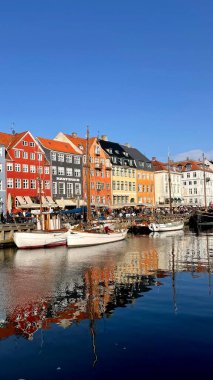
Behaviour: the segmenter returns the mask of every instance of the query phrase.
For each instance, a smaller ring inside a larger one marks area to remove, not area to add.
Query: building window
[[[24,146],[28,146],[28,142],[24,140],[22,142],[23,147]]]
[[[52,185],[52,190],[54,195],[58,194],[57,193],[57,182],[53,182]]]
[[[36,173],[36,166],[34,165],[30,165],[30,173]]]
[[[45,174],[49,174],[49,167],[44,167],[44,172]]]
[[[34,180],[30,180],[30,188],[32,189],[36,189],[36,181]]]
[[[35,160],[35,153],[30,153],[30,158],[31,160]]]
[[[30,142],[29,145],[29,146],[34,147],[35,145],[35,143],[34,142]]]
[[[3,154],[3,149],[4,148],[0,147],[0,154],[1,158]]]
[[[42,154],[40,153],[38,153],[38,161],[42,161]]]
[[[20,150],[15,150],[14,153],[14,157],[16,158],[20,158]]]
[[[52,152],[51,155],[52,160],[55,161],[56,161],[56,153],[54,152]]]
[[[72,168],[66,168],[66,175],[68,176],[72,176],[73,174],[73,172]]]
[[[56,166],[52,166],[52,173],[53,175],[57,175],[57,167]]]
[[[72,198],[73,196],[73,183],[67,183],[67,196],[68,198]]]
[[[58,175],[64,175],[65,172],[64,167],[58,167]]]
[[[7,181],[7,188],[13,188],[13,179],[12,178],[8,178]]]
[[[77,195],[81,195],[81,184],[77,183],[75,183],[75,194]]]
[[[13,164],[11,163],[7,163],[7,171],[13,171]],[[1,173],[2,171],[2,163],[1,165]]]
[[[80,156],[74,156],[74,164],[80,164]]]
[[[23,164],[22,167],[22,171],[24,172],[28,172],[28,165],[27,164]]]
[[[72,163],[72,155],[66,155],[66,162],[68,163]]]
[[[37,168],[37,172],[40,174],[44,173],[43,172],[43,167],[42,166],[38,166]]]
[[[45,189],[49,189],[50,187],[50,182],[46,180],[45,179],[44,184]]]
[[[2,180],[0,180],[0,190],[4,189],[2,187]],[[0,198],[1,206],[2,208],[3,203],[2,202],[2,198]]]
[[[27,179],[23,179],[23,189],[28,189],[29,187],[29,181]]]
[[[74,176],[76,177],[80,177],[81,175],[81,173],[80,169],[74,169]]]
[[[64,154],[60,153],[58,155],[58,161],[60,162],[64,162]]]
[[[21,171],[21,167],[20,164],[15,164],[15,170],[16,172],[20,172]]]
[[[22,152],[22,155],[23,159],[28,159],[28,152]]]
[[[15,188],[20,189],[21,189],[21,180],[19,179],[15,179]]]
[[[59,182],[58,185],[58,191],[59,189],[58,193],[61,195],[64,195],[65,193],[65,183],[63,182]]]

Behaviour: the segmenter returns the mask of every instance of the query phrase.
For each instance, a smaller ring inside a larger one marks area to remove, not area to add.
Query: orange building
[[[109,157],[106,152],[102,149],[97,137],[89,138],[89,153],[88,155],[90,159],[90,198],[91,205],[98,207],[110,206],[112,203],[111,171],[112,168]],[[69,142],[73,144],[81,150],[83,154],[83,198],[86,203],[87,197],[87,139],[78,137],[76,133],[73,133],[70,135],[60,132],[55,138],[55,140]]]

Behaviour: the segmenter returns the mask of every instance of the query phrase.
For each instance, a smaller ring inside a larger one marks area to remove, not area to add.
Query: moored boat
[[[67,246],[70,247],[82,247],[98,245],[104,244],[111,243],[123,240],[126,238],[127,234],[127,228],[126,230],[122,230],[118,232],[105,233],[79,232],[70,232],[68,236],[67,237]]]
[[[191,216],[189,220],[189,226],[192,227],[196,228],[201,227],[213,227],[213,209],[210,209],[206,211],[197,211],[192,215]]]
[[[15,243],[18,248],[27,249],[37,248],[44,247],[54,247],[64,245],[66,245],[67,241],[67,236],[69,236],[70,232],[70,231],[37,231],[33,232],[14,232],[13,239]]]
[[[169,221],[166,221],[161,223],[155,222],[150,223],[148,226],[150,230],[150,231],[155,232],[172,231],[182,230],[184,227],[184,221],[182,220],[173,220]]]

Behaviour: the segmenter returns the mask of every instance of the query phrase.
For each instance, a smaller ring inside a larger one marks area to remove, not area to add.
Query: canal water
[[[200,376],[212,379],[213,327],[213,286],[212,282],[213,264],[213,232],[203,232],[198,235],[191,232],[178,231],[137,237],[131,236],[125,241],[102,246],[77,249],[62,247],[53,249],[25,250],[8,249],[0,250],[0,380],[77,379],[129,379],[133,377],[144,378],[168,379],[186,376],[191,379]]]

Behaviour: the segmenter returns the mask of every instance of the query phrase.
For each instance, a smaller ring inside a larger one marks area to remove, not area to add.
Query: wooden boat
[[[197,211],[192,215],[191,216],[189,220],[189,226],[195,228],[203,227],[207,228],[209,227],[213,227],[213,209],[210,209],[206,211]]]
[[[15,243],[18,248],[27,249],[37,248],[46,247],[44,248],[50,247],[54,247],[64,245],[68,244],[67,243],[67,236],[69,236],[70,232],[71,231],[36,231],[32,232],[14,232],[13,239]]]
[[[161,223],[155,222],[150,223],[148,226],[150,230],[150,231],[154,232],[158,232],[171,231],[181,230],[184,228],[184,224],[183,220],[172,220],[170,221],[166,221]]]
[[[83,247],[99,245],[104,244],[111,243],[123,240],[126,238],[127,234],[127,228],[126,230],[122,230],[119,232],[103,233],[95,232],[97,233],[87,232],[70,232],[68,236],[67,237],[67,246],[70,247]]]

